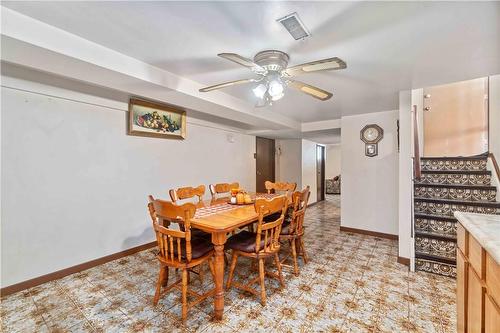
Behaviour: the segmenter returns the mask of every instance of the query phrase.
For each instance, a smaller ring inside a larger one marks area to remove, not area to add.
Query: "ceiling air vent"
[[[292,36],[296,40],[303,39],[311,35],[306,28],[296,12],[276,20],[281,23]]]

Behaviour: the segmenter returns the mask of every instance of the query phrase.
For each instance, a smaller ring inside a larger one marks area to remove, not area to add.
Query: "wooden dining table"
[[[199,229],[212,234],[211,238],[215,252],[215,265],[214,263],[215,277],[214,316],[216,320],[221,320],[223,316],[224,306],[224,245],[227,239],[227,235],[236,229],[242,227],[252,224],[258,220],[258,216],[253,204],[243,205],[232,205],[228,203],[229,198],[222,198],[214,200],[199,202],[195,216],[191,221],[191,227]],[[260,194],[258,193],[253,195],[254,198],[272,198],[280,194]],[[268,214],[277,213],[275,212],[269,212]]]

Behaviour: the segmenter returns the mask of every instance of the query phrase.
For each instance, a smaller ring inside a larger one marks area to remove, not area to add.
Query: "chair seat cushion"
[[[256,250],[255,246],[256,242],[256,233],[251,232],[244,230],[234,235],[229,238],[226,244],[227,248],[244,252],[251,253],[255,252]],[[264,240],[262,236],[260,245],[260,249],[264,247]],[[268,246],[270,243],[271,239],[268,239]]]
[[[282,212],[277,212],[264,217],[264,221],[267,222],[271,222],[275,221],[280,217],[281,213]],[[285,223],[290,223],[292,218],[293,212],[293,206],[289,206],[285,215],[284,222]]]
[[[280,234],[283,235],[289,235],[290,233],[290,223],[283,223]]]
[[[196,259],[202,257],[213,249],[213,245],[209,241],[199,238],[193,238],[191,241],[191,245],[192,259]],[[186,259],[186,244],[185,240],[181,240],[181,258]],[[177,259],[178,254],[177,245],[178,243],[174,242],[174,254]]]
[[[192,239],[197,238],[203,239],[208,241],[211,242],[211,234],[198,229],[191,228],[191,231]]]

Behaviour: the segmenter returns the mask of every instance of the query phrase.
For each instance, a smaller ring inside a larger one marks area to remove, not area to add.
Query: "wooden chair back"
[[[192,203],[186,203],[182,205],[177,205],[171,202],[162,200],[153,200],[148,205],[148,206],[157,240],[159,251],[158,255],[160,260],[167,264],[180,264],[189,263],[192,258],[190,220],[194,217],[196,210],[196,206]],[[184,223],[184,230],[173,230],[163,226],[161,222],[165,220],[177,220],[181,218]],[[181,258],[184,252],[186,258]]]
[[[204,185],[200,185],[197,187],[184,187],[176,189],[171,189],[169,192],[172,202],[176,203],[176,202],[180,200],[189,199],[197,196],[198,197],[198,201],[201,202],[203,197],[205,193],[205,187]]]
[[[289,228],[289,234],[302,235],[303,233],[303,225],[304,221],[305,213],[310,195],[310,187],[308,186],[302,191],[297,191],[292,194],[293,210]]]
[[[267,252],[265,253],[274,252],[279,249],[279,238],[284,217],[287,210],[288,201],[286,195],[281,195],[271,199],[257,198],[254,205],[255,210],[258,214],[258,220],[256,236],[256,253]],[[264,223],[264,216],[269,213],[281,211],[281,215],[277,220]]]
[[[274,193],[286,193],[295,191],[297,185],[296,183],[278,182],[275,183],[268,181],[265,182],[265,187],[269,195],[274,189]]]
[[[239,188],[239,183],[237,182],[233,182],[235,183],[228,183],[210,184],[209,187],[210,192],[212,196],[212,199],[216,199],[216,196],[219,194],[230,193],[231,189],[235,189]]]

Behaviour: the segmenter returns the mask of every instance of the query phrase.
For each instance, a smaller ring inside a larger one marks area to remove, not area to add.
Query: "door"
[[[423,114],[424,122],[424,146],[423,155],[427,157],[437,156],[441,157],[446,156],[469,156],[481,154],[488,150],[488,77],[427,88],[423,89],[424,97],[424,110]]]
[[[262,193],[266,192],[264,184],[267,180],[274,182],[275,180],[275,140],[258,137],[256,137],[256,191]]]
[[[325,199],[325,187],[324,189],[325,183],[325,147],[323,146],[317,145],[317,166],[316,164],[317,172],[317,201],[321,201]]]

